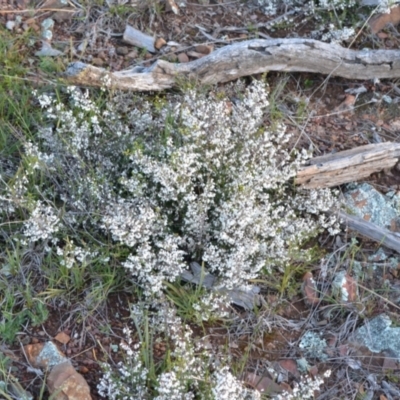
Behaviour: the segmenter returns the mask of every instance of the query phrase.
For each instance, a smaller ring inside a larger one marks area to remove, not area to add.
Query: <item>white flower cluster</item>
[[[171,356],[175,361],[174,366],[172,371],[182,378],[187,377],[184,379],[199,377],[204,374],[204,367],[200,357],[196,357],[194,350],[194,346],[191,345],[191,340],[192,332],[189,326],[183,324],[181,320],[176,314],[175,308],[171,307],[167,302],[162,303],[157,312],[151,319],[151,326],[156,327],[155,332],[159,333],[164,339],[170,341],[172,349]]]
[[[73,240],[69,240],[63,248],[56,246],[56,254],[61,256],[60,265],[64,266],[69,269],[76,265],[80,265],[78,266],[84,265],[96,256],[98,255],[98,251],[91,252],[81,247],[74,244]]]
[[[186,383],[204,374],[200,358],[195,357],[193,348],[189,344],[191,332],[189,327],[182,325],[181,321],[175,314],[174,310],[164,304],[147,322],[154,328],[153,334],[158,334],[157,341],[167,340],[172,349],[170,355],[172,362],[171,369],[163,372],[158,376],[156,389],[158,394],[154,399],[161,400],[190,400],[194,398],[193,391],[187,389]],[[131,398],[150,398],[150,393],[147,387],[148,372],[141,360],[140,343],[132,346],[131,332],[126,327],[125,331],[127,342],[120,345],[126,353],[126,362],[118,364],[118,374],[113,373],[109,365],[103,364],[104,374],[98,386],[99,394],[104,397],[121,400]],[[136,324],[139,329],[143,329],[143,320]],[[141,318],[144,312],[140,312]],[[127,397],[128,393],[132,397]]]
[[[307,377],[302,377],[299,383],[295,383],[292,391],[290,392],[285,391],[281,394],[274,397],[273,400],[310,400],[315,399],[315,391],[319,391],[321,387],[324,383],[323,377],[318,376],[314,379]],[[328,370],[324,373],[324,377],[327,378],[330,376],[331,372],[332,371]]]
[[[214,400],[258,400],[262,398],[259,392],[246,389],[240,381],[235,377],[231,373],[227,367],[223,367],[214,372],[212,377],[213,381],[213,385],[212,392]]]
[[[262,7],[263,12],[267,15],[270,16],[274,16],[280,11],[287,9],[288,6],[294,7],[301,6],[305,3],[306,3],[306,0],[253,0],[254,3],[258,6]]]
[[[48,205],[44,204],[40,201],[37,201],[29,219],[24,222],[24,236],[31,242],[35,242],[41,240],[52,239],[54,234],[59,230],[60,226],[60,220],[56,213],[55,209]]]
[[[140,352],[141,343],[132,344],[131,331],[126,327],[124,331],[127,341],[121,343],[121,348],[126,352],[126,358],[125,362],[119,362],[117,368],[118,372],[117,375],[110,365],[106,363],[102,364],[103,374],[97,386],[98,391],[101,396],[111,400],[120,400],[143,399],[149,398],[147,386],[147,379],[148,371],[141,361]]]
[[[331,10],[335,9],[338,10],[344,10],[344,9],[353,7],[357,4],[357,0],[314,0],[310,3],[312,3],[312,9],[318,9]]]
[[[333,24],[330,24],[329,29],[329,31],[322,36],[321,40],[323,41],[340,44],[344,41],[346,41],[355,35],[355,31],[353,27],[347,28],[346,26],[342,29],[337,30]]]
[[[227,317],[230,315],[229,308],[230,303],[228,299],[224,296],[214,292],[209,292],[202,296],[197,303],[192,306],[196,313],[196,318],[199,323],[202,321],[208,321],[213,318],[222,319]]]
[[[391,12],[391,8],[395,7],[398,5],[398,1],[396,0],[380,0],[376,2],[374,2],[374,6],[377,3],[376,9],[374,11],[377,13],[385,13],[389,14]]]

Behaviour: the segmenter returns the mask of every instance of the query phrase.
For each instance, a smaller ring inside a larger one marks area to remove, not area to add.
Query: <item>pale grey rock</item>
[[[40,57],[41,56],[54,57],[63,54],[62,52],[56,49],[52,48],[50,44],[48,42],[44,41],[42,43],[42,49],[36,52],[35,55]]]
[[[400,198],[396,195],[385,195],[380,193],[372,186],[366,183],[361,184],[352,184],[348,185],[348,189],[344,195],[345,202],[345,206],[349,208],[355,215],[379,226],[383,228],[390,228],[392,221],[396,219],[399,215]]]
[[[356,330],[352,341],[367,347],[371,352],[378,353],[385,351],[390,353],[391,356],[400,360],[400,327],[392,327],[392,321],[386,314],[382,314],[367,322],[362,326]]]
[[[7,20],[6,27],[7,29],[11,31],[14,30],[14,29],[16,25],[15,21],[10,21],[12,20],[8,21]]]
[[[42,350],[39,354],[37,358],[39,364],[45,362],[48,367],[48,368],[52,368],[54,366],[67,361],[67,358],[63,356],[53,342],[46,342]]]

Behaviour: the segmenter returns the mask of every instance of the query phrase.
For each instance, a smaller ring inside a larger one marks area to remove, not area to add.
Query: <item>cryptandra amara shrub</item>
[[[294,259],[303,260],[308,257],[307,251],[300,249],[303,243],[325,229],[335,230],[333,217],[324,215],[337,201],[329,189],[306,191],[294,188],[292,181],[298,168],[308,156],[306,151],[297,152],[285,150],[289,137],[283,126],[268,130],[262,125],[268,106],[268,90],[264,83],[255,81],[241,94],[237,83],[237,95],[232,102],[190,90],[183,95],[173,97],[170,102],[140,103],[124,94],[116,95],[105,110],[101,110],[85,93],[75,88],[68,88],[69,100],[63,102],[46,94],[39,96],[39,102],[46,112],[48,125],[39,128],[39,143],[26,143],[26,160],[32,166],[10,186],[3,199],[30,211],[21,231],[23,244],[43,242],[49,252],[53,246],[60,255],[64,250],[56,247],[58,239],[73,238],[80,228],[90,232],[100,239],[104,233],[110,234],[115,243],[124,246],[130,254],[119,261],[147,296],[160,295],[164,281],[175,281],[191,260],[202,263],[219,278],[219,285],[228,288],[237,287],[260,275],[283,267]],[[73,254],[85,254],[85,259],[96,255],[90,248],[80,249],[77,236]]]
[[[85,91],[72,87],[60,98],[47,94],[38,95],[38,100],[45,113],[45,120],[39,127],[35,142],[26,142],[22,168],[11,166],[16,175],[7,182],[0,198],[3,216],[9,220],[23,216],[21,227],[14,230],[14,237],[23,248],[35,246],[58,259],[65,258],[61,263],[65,268],[90,263],[92,259],[105,263],[112,259],[127,270],[128,275],[141,289],[146,299],[162,296],[163,282],[176,280],[191,261],[197,261],[218,277],[217,285],[228,289],[240,286],[262,274],[275,273],[294,260],[308,260],[309,254],[301,245],[323,230],[336,231],[335,218],[325,214],[337,201],[328,189],[306,191],[295,188],[292,182],[298,168],[309,157],[306,151],[296,152],[287,149],[289,137],[282,125],[267,130],[263,123],[268,111],[268,88],[263,82],[255,81],[246,88],[239,82],[228,89],[236,93],[230,98],[189,90],[182,95],[173,95],[167,100],[147,101],[129,94],[117,93],[102,106],[98,106]],[[181,373],[187,365],[170,369],[158,378],[158,394],[160,399],[182,390]],[[221,368],[211,376],[213,399],[235,398],[221,382],[231,382],[229,370]],[[122,375],[134,374],[135,383],[147,380],[145,370],[131,366]],[[133,364],[137,361],[132,348]],[[234,391],[245,390],[239,385]]]
[[[273,130],[267,130],[262,125],[268,102],[268,91],[263,83],[255,82],[245,90],[245,94],[233,104],[191,91],[177,101],[162,108],[159,112],[161,118],[149,120],[151,105],[145,105],[149,111],[139,114],[138,110],[131,111],[131,120],[140,141],[131,151],[128,164],[120,180],[124,192],[107,204],[103,222],[103,228],[111,233],[115,241],[119,241],[133,250],[124,264],[149,296],[160,291],[163,280],[174,281],[185,267],[187,259],[204,262],[210,271],[220,277],[220,285],[230,288],[239,286],[263,272],[271,272],[274,267],[281,267],[293,259],[308,256],[300,248],[301,244],[321,230],[332,226],[334,220],[320,213],[330,209],[336,201],[329,190],[307,191],[295,190],[291,182],[298,168],[307,156],[306,152],[294,153],[284,149],[289,138],[282,125]],[[157,138],[153,132],[162,132]]]

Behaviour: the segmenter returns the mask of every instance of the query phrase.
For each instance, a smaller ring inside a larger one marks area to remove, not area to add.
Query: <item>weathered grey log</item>
[[[148,52],[154,53],[157,51],[154,46],[154,37],[147,35],[136,29],[128,25],[127,25],[124,32],[123,37],[123,41],[127,43],[141,48],[145,48]]]
[[[212,84],[231,81],[240,77],[271,71],[311,72],[343,77],[350,79],[400,78],[400,50],[368,50],[356,51],[344,48],[336,44],[330,44],[310,39],[292,38],[290,39],[258,39],[246,41],[225,46],[200,59],[185,64],[175,64],[163,60],[159,60],[149,67],[139,67],[117,72],[110,72],[104,69],[78,62],[71,63],[64,76],[72,83],[87,86],[103,86],[105,78],[113,88],[133,91],[162,90],[175,86],[178,78],[192,79],[201,84]]]
[[[343,222],[349,228],[356,231],[360,234],[387,247],[400,253],[400,234],[395,232],[390,231],[377,225],[356,216],[347,214],[343,211],[339,211],[339,217]]]
[[[400,154],[400,143],[386,142],[366,145],[333,154],[316,157],[310,160],[307,165],[300,169],[295,180],[297,184],[309,189],[327,187],[332,187],[366,178],[372,174],[383,170],[393,168],[399,160]]]

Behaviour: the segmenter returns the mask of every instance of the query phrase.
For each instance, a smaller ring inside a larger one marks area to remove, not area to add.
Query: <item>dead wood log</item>
[[[138,47],[143,48],[152,53],[157,52],[154,46],[155,38],[146,34],[145,34],[138,30],[128,25],[127,25],[124,32],[123,37],[123,41],[127,43]]]
[[[399,160],[400,154],[400,143],[383,142],[385,143],[370,144],[337,153],[316,157],[308,161],[308,164],[300,169],[295,180],[297,184],[309,189],[327,187],[332,187],[366,178],[373,173],[388,169],[393,168]]]
[[[88,86],[104,86],[105,79],[113,88],[134,91],[161,90],[173,87],[177,82],[177,78],[192,79],[202,84],[212,84],[231,81],[240,77],[271,71],[306,72],[311,72],[343,77],[351,79],[396,78],[400,77],[400,50],[368,50],[356,51],[347,49],[335,44],[330,44],[310,39],[292,38],[290,39],[256,39],[233,44],[223,47],[200,59],[185,64],[175,64],[163,60],[159,60],[149,67],[136,67],[122,71],[112,72],[80,62],[75,62],[69,65],[65,74],[66,79],[73,84]]]
[[[339,211],[339,217],[342,221],[344,225],[353,230],[364,236],[385,246],[400,253],[400,233],[390,231],[375,224],[356,216],[347,214],[343,211]]]

